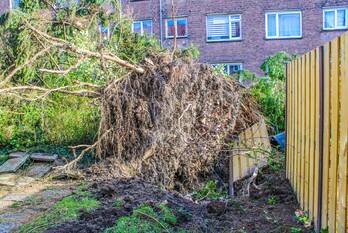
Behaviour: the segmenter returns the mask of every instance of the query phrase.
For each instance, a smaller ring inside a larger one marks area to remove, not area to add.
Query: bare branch
[[[51,94],[55,92],[67,94],[78,96],[89,97],[96,97],[100,95],[100,93],[96,91],[82,89],[84,90],[69,91],[69,89],[78,88],[82,86],[80,85],[76,85],[74,86],[66,86],[55,88],[50,89],[36,86],[19,86],[0,89],[0,95],[3,94],[13,94],[13,92],[17,93],[19,92],[34,91],[43,92],[43,94],[36,97],[37,98],[27,99],[28,100],[32,100],[32,101],[44,98]]]
[[[83,59],[79,59],[79,61],[74,65],[70,67],[66,70],[59,70],[43,69],[45,68],[39,69],[39,71],[44,72],[55,74],[62,75],[66,75],[73,70],[77,69],[80,64],[84,61],[85,61],[85,58],[81,58]]]
[[[37,53],[31,58],[24,63],[20,65],[10,72],[10,74],[6,76],[3,81],[0,82],[0,86],[2,86],[11,80],[12,77],[19,71],[28,65],[32,64],[34,62],[40,57],[42,56],[52,48],[56,46],[57,45],[53,43],[53,44],[45,48]],[[3,74],[2,73],[1,78],[3,78]]]
[[[103,53],[95,52],[84,49],[79,48],[74,45],[71,43],[65,40],[48,35],[48,34],[37,29],[28,23],[27,22],[27,26],[33,31],[43,37],[49,42],[54,45],[60,47],[64,48],[81,55],[89,57],[93,57],[101,59],[103,58],[104,59],[115,62],[121,66],[126,67],[138,73],[142,74],[146,71],[143,68],[136,65],[134,65],[126,61],[121,59],[117,56],[113,54],[109,53]]]

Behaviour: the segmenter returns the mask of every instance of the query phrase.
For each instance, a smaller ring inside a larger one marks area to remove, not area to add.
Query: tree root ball
[[[186,57],[178,58],[172,61],[171,56],[166,54],[147,57],[143,65],[147,72],[143,74],[132,73],[121,80],[112,80],[103,91],[101,111],[102,117],[100,133],[102,135],[98,149],[98,155],[104,161],[91,169],[97,176],[107,173],[112,176],[138,176],[146,180],[168,188],[182,190],[191,189],[215,172],[216,163],[226,160],[230,149],[228,140],[260,119],[256,106],[246,90],[230,77],[225,77],[214,72],[209,65],[200,64]]]

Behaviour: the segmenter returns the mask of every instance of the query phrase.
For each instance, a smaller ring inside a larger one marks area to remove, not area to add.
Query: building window
[[[175,18],[174,20],[172,19],[166,19],[166,38],[173,38],[175,34],[177,38],[187,37],[188,35],[188,29],[187,22],[187,18]]]
[[[222,64],[214,64],[211,66],[216,67],[222,66],[225,73],[227,73],[227,74],[232,76],[233,75],[237,73],[242,70],[243,70],[243,66],[242,63],[226,63]]]
[[[333,8],[329,9],[324,9],[323,12],[323,29],[326,30],[345,29],[347,29],[348,28],[348,24],[347,20],[348,16],[348,8]]]
[[[153,32],[152,20],[140,20],[138,21],[134,21],[132,25],[132,32],[137,33],[139,33],[141,35],[149,35],[151,36]]]
[[[300,11],[297,11],[293,12],[274,12],[266,13],[266,37],[267,39],[290,38],[301,38],[302,36],[302,15]]]
[[[208,16],[207,17],[207,41],[223,41],[240,40],[241,38],[241,15],[210,15]]]

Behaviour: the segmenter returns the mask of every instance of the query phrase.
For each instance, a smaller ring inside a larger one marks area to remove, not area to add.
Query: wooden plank
[[[315,126],[315,118],[317,117],[315,114],[315,97],[316,87],[315,83],[316,67],[316,59],[315,54],[316,56],[316,50],[313,50],[310,54],[310,76],[309,81],[310,79],[309,98],[309,133],[309,186],[308,190],[309,194],[309,214],[312,220],[314,220],[314,192],[315,194],[314,187],[314,177],[315,175],[314,170],[315,166],[314,161],[314,148],[315,132],[314,134]]]
[[[348,140],[347,141],[348,133],[348,40],[347,36],[342,36],[340,43],[340,65],[341,71],[339,75],[339,90],[338,90],[340,101],[339,119],[339,123],[338,158],[338,179],[337,212],[337,232],[342,233],[346,232],[346,224],[347,194],[347,177],[348,173],[347,168],[347,157],[346,153]]]
[[[300,157],[301,155],[300,164],[300,193],[301,197],[300,205],[303,209],[305,208],[304,203],[305,205],[305,194],[304,190],[305,182],[305,100],[306,90],[305,69],[305,56],[302,56],[301,59],[301,77],[300,75],[301,81],[301,110],[301,135],[300,133],[301,139],[301,146]]]
[[[305,145],[304,152],[304,201],[304,207],[307,211],[309,208],[309,169],[310,171],[309,162],[309,147],[310,143],[309,138],[309,124],[310,102],[310,82],[309,84],[310,78],[310,69],[309,54],[308,52],[305,56],[305,99],[304,97],[305,103],[305,123],[304,130],[305,130],[304,134],[305,136],[304,141]]]
[[[295,72],[295,93],[296,99],[295,108],[296,112],[295,117],[296,121],[295,126],[295,141],[294,145],[295,149],[294,158],[294,167],[295,165],[294,174],[294,189],[297,194],[297,200],[299,200],[299,147],[300,143],[299,138],[299,126],[300,128],[299,121],[299,117],[300,113],[299,108],[300,95],[299,88],[299,72],[299,65],[300,63],[298,58],[295,62],[295,67],[296,65]]]
[[[286,176],[288,180],[290,177],[290,163],[289,159],[290,155],[290,146],[289,148],[290,140],[290,130],[291,125],[290,120],[291,122],[290,115],[291,117],[290,105],[291,101],[290,100],[291,96],[290,91],[291,88],[290,83],[291,78],[290,75],[290,64],[287,64],[286,67],[286,89],[287,87],[286,94],[286,102],[287,100],[286,107],[286,121],[287,119],[286,128],[286,171]]]
[[[326,43],[324,46],[324,52],[323,56],[324,62],[324,88],[323,86],[324,92],[324,121],[323,138],[324,136],[323,145],[324,156],[323,159],[323,179],[322,202],[322,228],[328,228],[328,208],[329,176],[329,172],[330,150],[330,123],[331,119],[330,110],[330,89],[331,81],[330,83],[331,65],[330,61],[331,59],[331,43]]]
[[[293,84],[292,86],[293,80],[293,75],[292,71],[293,67],[292,62],[288,64],[288,78],[289,82],[288,91],[288,100],[289,98],[288,112],[289,124],[287,128],[287,137],[288,141],[287,146],[289,149],[289,151],[287,155],[288,173],[288,178],[292,183],[292,172],[293,174],[292,165],[293,142],[292,144],[293,137],[293,111]]]
[[[320,150],[321,146],[320,135],[321,132],[320,127],[321,103],[321,99],[323,94],[320,90],[321,88],[321,71],[323,63],[322,56],[326,56],[323,53],[321,56],[321,48],[317,48],[315,56],[316,61],[315,70],[315,84],[313,89],[316,91],[314,96],[315,100],[314,102],[315,106],[314,117],[315,115],[314,131],[315,135],[314,148],[314,198],[313,202],[314,210],[313,209],[314,215],[314,220],[316,225],[318,223],[319,215],[319,199],[321,190],[319,190],[319,177],[320,175],[319,170]]]
[[[338,60],[339,53],[338,48],[339,50],[339,38],[335,38],[331,43],[332,47],[332,60],[331,75],[330,80],[332,85],[331,86],[330,98],[331,106],[331,127],[330,131],[331,135],[330,144],[330,157],[329,180],[329,205],[328,203],[329,211],[329,216],[328,220],[329,232],[336,232],[336,211],[337,177],[337,168],[338,162],[337,158],[338,146],[338,111],[339,107],[338,98],[338,80],[339,58]]]
[[[292,73],[291,77],[292,77],[291,87],[292,85],[292,105],[291,109],[292,113],[291,119],[292,117],[292,126],[291,130],[292,136],[291,146],[292,150],[291,157],[291,173],[292,171],[291,177],[291,181],[293,189],[295,190],[294,186],[295,182],[295,163],[296,143],[296,132],[295,134],[296,126],[296,115],[297,111],[296,106],[296,83],[295,79],[296,69],[295,62],[292,62],[291,67]]]

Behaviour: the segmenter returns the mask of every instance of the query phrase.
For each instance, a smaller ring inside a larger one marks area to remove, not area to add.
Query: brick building
[[[289,53],[302,54],[330,40],[348,29],[348,0],[221,0],[174,0],[175,6],[175,23],[177,27],[178,45],[183,47],[192,44],[198,45],[201,53],[200,61],[215,64],[231,64],[224,67],[231,73],[242,68],[251,70],[260,74],[262,73],[259,67],[265,57],[279,51],[285,51]],[[123,11],[134,19],[133,30],[140,33],[152,33],[161,40],[164,46],[171,44],[174,31],[173,25],[171,0],[123,0]]]
[[[263,74],[259,67],[265,57],[279,51],[301,54],[330,40],[348,29],[348,0],[222,0],[174,0],[175,6],[174,14],[176,20],[172,20],[173,13],[171,0],[122,0],[123,12],[133,18],[133,31],[143,33],[152,34],[158,38],[164,46],[170,46],[173,40],[174,33],[176,33],[178,46],[185,47],[194,44],[199,48],[201,54],[200,61],[215,64],[224,64],[228,72],[232,73],[240,69],[247,69]],[[0,12],[16,6],[20,0],[0,0]]]

